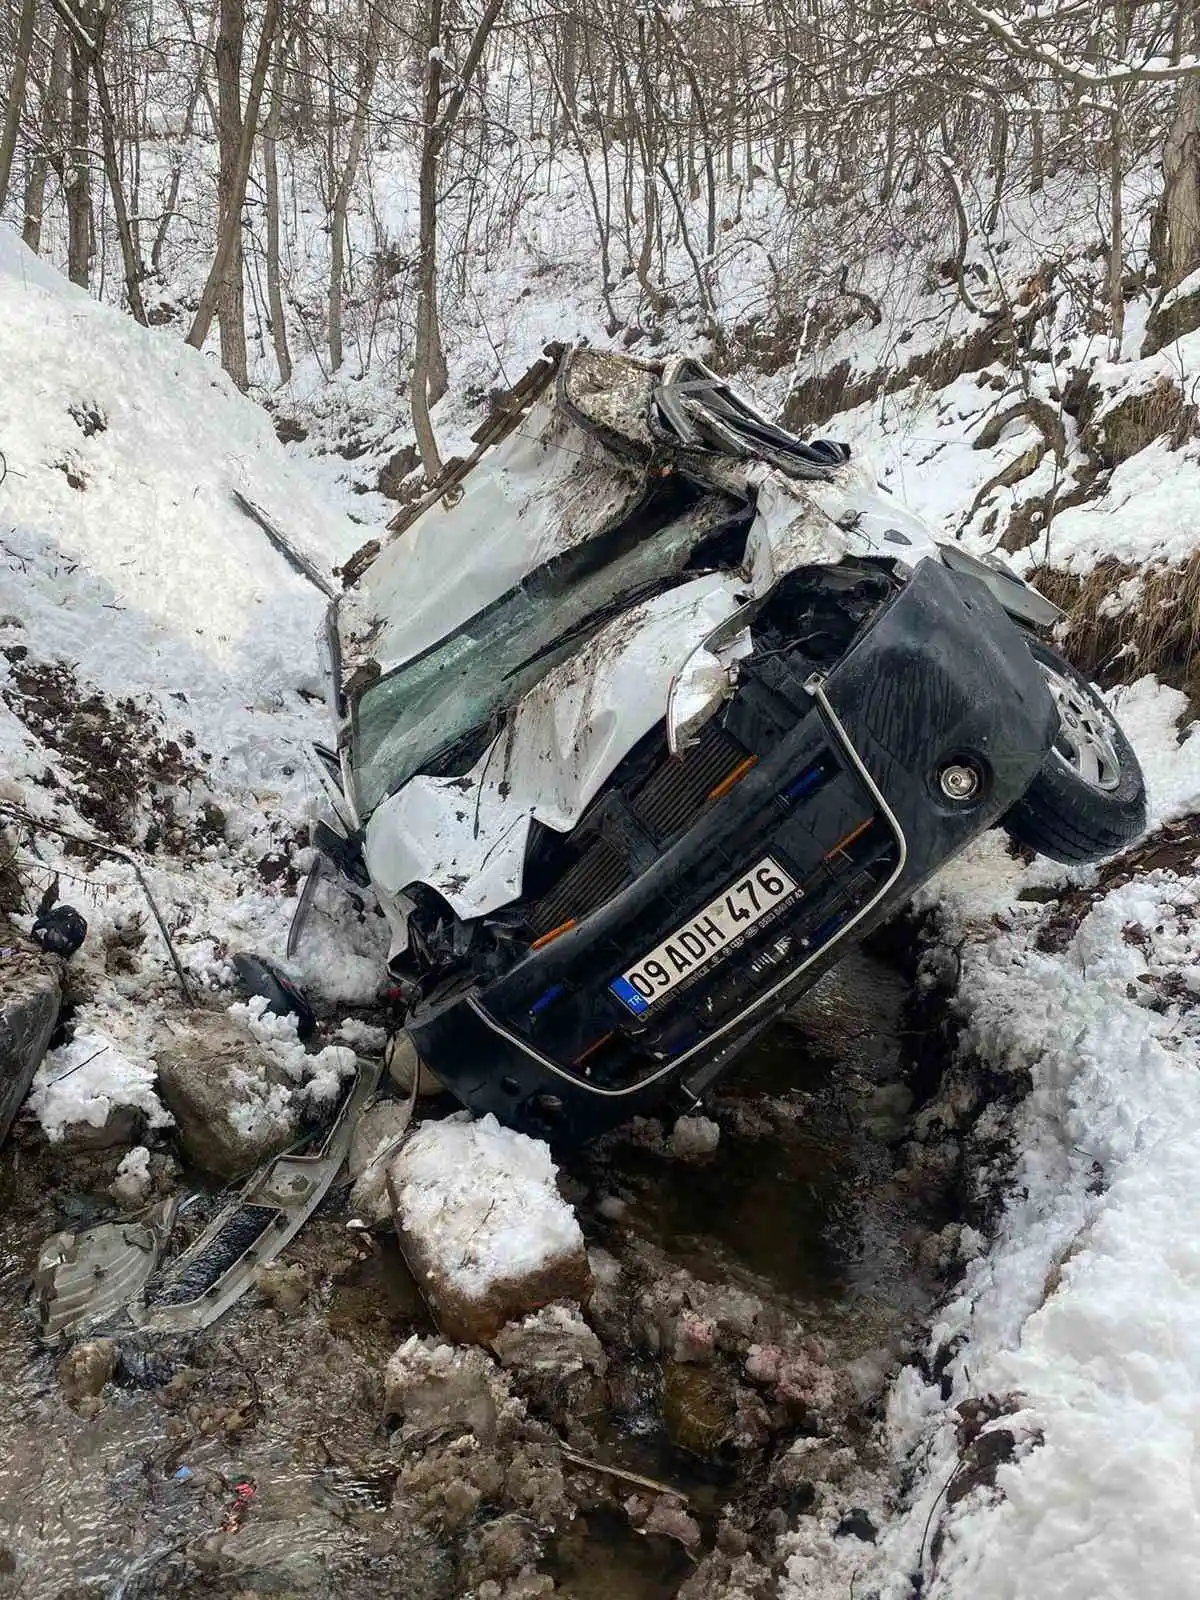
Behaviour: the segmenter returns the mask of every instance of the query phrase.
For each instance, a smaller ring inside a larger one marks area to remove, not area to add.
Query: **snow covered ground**
[[[307,742],[329,736],[315,647],[326,598],[291,566],[233,499],[235,489],[264,511],[316,567],[328,574],[365,536],[282,451],[262,410],[234,390],[213,360],[146,330],[75,289],[0,227],[0,757],[4,804],[83,838],[117,839],[135,849],[191,982],[199,989],[231,985],[230,952],[248,948],[276,958],[283,950],[310,808],[320,789]],[[53,833],[17,824],[18,864],[30,909],[57,872],[61,896],[84,912],[91,932],[76,962],[85,994],[76,1024],[110,1042],[89,1065],[71,1061],[73,1103],[112,1093],[119,1062],[127,1061],[130,1099],[144,1100],[156,1009],[148,1000],[175,991],[175,977],[131,867],[116,858],[82,855]],[[336,931],[318,914],[298,975],[330,998],[370,997],[378,984],[380,933],[374,924],[343,915]],[[42,1075],[47,1117],[53,1122],[55,1062]]]

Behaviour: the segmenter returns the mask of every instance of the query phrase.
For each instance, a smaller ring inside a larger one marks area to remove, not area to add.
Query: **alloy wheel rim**
[[[1044,663],[1039,663],[1059,716],[1059,730],[1053,747],[1055,755],[1068,766],[1077,777],[1094,789],[1109,793],[1118,787],[1121,775],[1120,761],[1113,744],[1111,719],[1079,686]]]

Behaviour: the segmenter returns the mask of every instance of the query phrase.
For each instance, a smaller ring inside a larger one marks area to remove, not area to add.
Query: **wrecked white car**
[[[649,363],[583,349],[551,350],[482,430],[472,458],[452,463],[332,607],[327,635],[337,751],[323,751],[336,812],[317,839],[347,877],[375,892],[392,928],[390,967],[419,1056],[465,1105],[541,1134],[589,1135],[668,1095],[691,1107],[757,1031],[981,831],[999,822],[1020,842],[1063,860],[1086,861],[1118,849],[1144,826],[1144,791],[1135,757],[1100,696],[1040,638],[1058,612],[1006,569],[939,544],[837,444],[806,444],[775,426],[694,359]]]

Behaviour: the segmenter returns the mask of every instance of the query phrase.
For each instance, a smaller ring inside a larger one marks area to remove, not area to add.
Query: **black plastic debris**
[[[120,1346],[113,1381],[121,1387],[140,1389],[160,1388],[169,1383],[178,1369],[178,1363],[159,1352]]]
[[[44,953],[66,958],[71,956],[79,949],[87,935],[87,921],[74,907],[64,903],[52,907],[38,916],[31,930],[32,939]]]
[[[248,997],[261,997],[267,1001],[267,1009],[274,1015],[294,1015],[297,1019],[297,1034],[302,1041],[310,1038],[315,1029],[315,1016],[310,1004],[300,989],[263,958],[247,953],[238,953],[233,958],[233,964],[243,990]]]
[[[869,1514],[864,1508],[855,1507],[843,1515],[835,1529],[835,1537],[853,1536],[866,1542],[875,1543],[877,1538],[877,1530]]]

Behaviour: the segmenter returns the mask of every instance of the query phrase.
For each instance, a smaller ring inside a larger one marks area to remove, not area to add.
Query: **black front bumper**
[[[673,1089],[687,1106],[760,1028],[909,897],[920,884],[1019,799],[1040,768],[1056,733],[1056,712],[1022,635],[979,581],[927,560],[822,682],[777,673],[769,692],[778,714],[769,733],[749,692],[733,696],[724,720],[756,758],[754,765],[642,874],[576,925],[485,986],[460,985],[418,1007],[407,1023],[420,1056],[466,1106],[541,1135],[588,1137],[641,1111]],[[793,897],[638,1017],[632,1014],[608,985],[768,854],[800,885]],[[975,767],[984,781],[968,805],[945,798],[936,776],[953,759]]]

